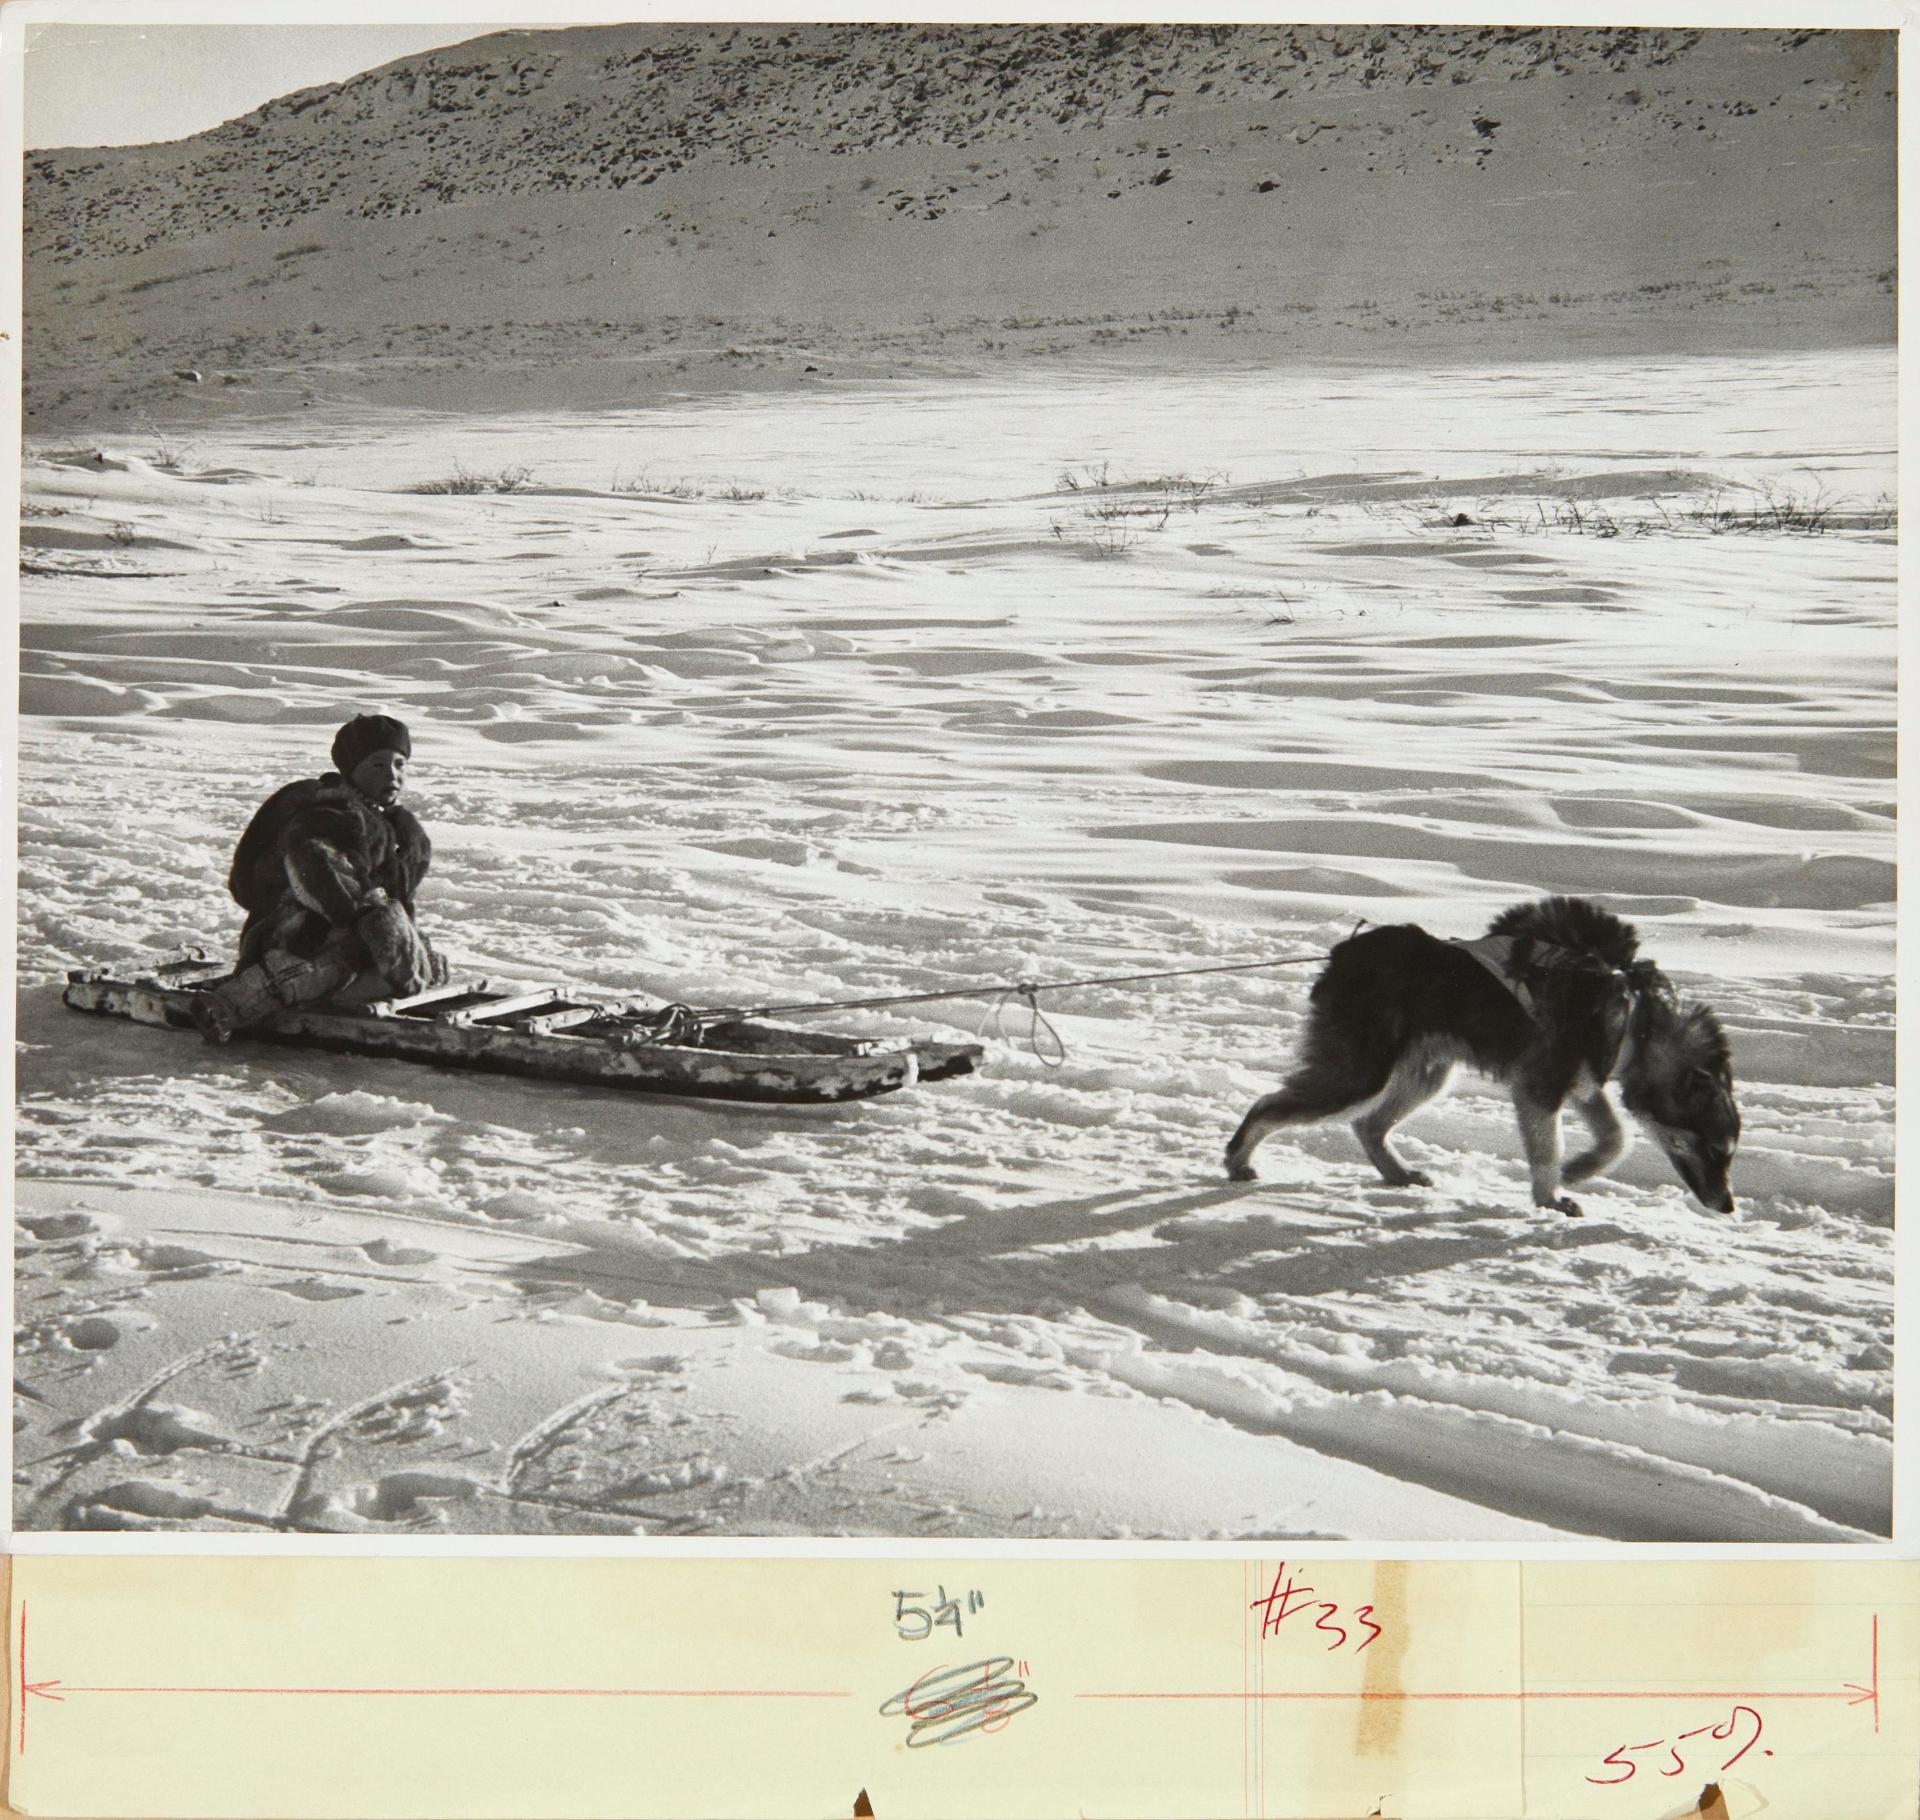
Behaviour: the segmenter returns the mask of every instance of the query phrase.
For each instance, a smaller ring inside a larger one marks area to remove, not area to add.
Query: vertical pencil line
[[[26,1734],[27,1730],[27,1605],[23,1597],[20,1612],[19,1663],[17,1697],[19,1702],[19,1753],[24,1755],[27,1742]]]
[[[1255,1639],[1255,1678],[1257,1695],[1255,1722],[1258,1809],[1259,1820],[1268,1820],[1266,1731],[1267,1721],[1265,1694],[1265,1612],[1261,1628]],[[1267,1585],[1266,1563],[1260,1562],[1257,1571],[1258,1587]]]
[[[1246,1820],[1252,1820],[1252,1732],[1253,1720],[1251,1644],[1253,1572],[1251,1564],[1242,1560],[1242,1610],[1240,1616],[1240,1631],[1242,1646],[1242,1747],[1243,1815]]]
[[[1516,1702],[1519,1708],[1521,1808],[1523,1817],[1531,1814],[1528,1778],[1528,1709],[1530,1702],[1524,1697],[1529,1691],[1527,1651],[1527,1561],[1518,1561],[1519,1691],[1523,1697]]]

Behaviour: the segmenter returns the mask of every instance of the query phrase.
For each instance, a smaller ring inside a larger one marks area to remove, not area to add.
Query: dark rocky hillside
[[[1895,44],[1892,34],[1654,30],[835,25],[614,26],[495,34],[280,100],[191,140],[152,147],[31,154],[26,169],[28,421],[280,402],[332,393],[431,398],[490,373],[499,396],[629,398],[660,388],[1090,353],[1134,359],[1448,357],[1859,343],[1893,337]]]

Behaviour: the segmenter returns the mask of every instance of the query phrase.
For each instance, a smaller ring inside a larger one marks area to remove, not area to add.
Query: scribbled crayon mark
[[[1009,1673],[1015,1664],[1010,1656],[999,1656],[950,1669],[940,1665],[917,1678],[909,1687],[887,1700],[878,1710],[884,1716],[906,1716],[911,1722],[906,1744],[913,1748],[958,1742],[976,1732],[992,1732],[1003,1728],[1015,1715],[1037,1704],[1037,1696]]]

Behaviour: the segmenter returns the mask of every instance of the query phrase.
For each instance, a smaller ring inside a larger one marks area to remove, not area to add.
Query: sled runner
[[[822,1103],[859,1099],[971,1072],[984,1052],[975,1044],[872,1040],[808,1031],[748,1017],[720,1022],[697,1020],[682,1007],[547,988],[507,993],[479,980],[460,980],[415,995],[362,1004],[325,1003],[281,1012],[236,1038],[652,1093],[757,1102]],[[197,1035],[188,1003],[194,991],[228,976],[226,966],[193,950],[153,964],[71,970],[63,996],[68,1007]]]

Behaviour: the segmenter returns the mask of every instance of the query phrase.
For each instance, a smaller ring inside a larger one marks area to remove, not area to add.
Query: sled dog
[[[1280,1128],[1347,1115],[1367,1157],[1392,1186],[1427,1186],[1431,1179],[1406,1165],[1388,1143],[1392,1128],[1441,1092],[1459,1062],[1502,1083],[1513,1097],[1536,1206],[1576,1216],[1581,1210],[1561,1189],[1603,1173],[1625,1153],[1629,1139],[1606,1091],[1616,1081],[1627,1112],[1654,1137],[1689,1191],[1710,1211],[1732,1212],[1728,1173],[1740,1132],[1727,1040],[1711,1008],[1682,999],[1656,964],[1640,957],[1633,927],[1589,899],[1553,897],[1507,909],[1476,942],[1442,940],[1413,925],[1372,927],[1336,945],[1314,985],[1297,1060],[1280,1089],[1254,1103],[1226,1148],[1227,1173],[1236,1180],[1255,1180],[1252,1156],[1263,1139]],[[1591,1135],[1588,1147],[1562,1161],[1560,1112],[1570,1102]]]

